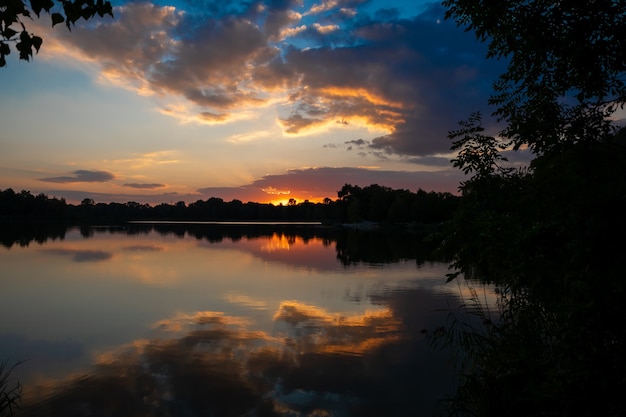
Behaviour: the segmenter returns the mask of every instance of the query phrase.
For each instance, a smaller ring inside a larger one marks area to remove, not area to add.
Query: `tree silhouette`
[[[110,1],[98,0],[43,0],[1,0],[0,5],[0,67],[6,66],[6,56],[11,53],[11,43],[19,53],[19,59],[28,61],[33,57],[33,52],[39,52],[43,42],[42,38],[31,33],[26,28],[25,21],[32,19],[34,14],[38,19],[43,12],[50,16],[52,26],[65,22],[66,27],[70,30],[80,18],[87,20],[92,18],[96,15],[103,17],[107,15],[114,17]]]
[[[444,0],[448,17],[476,33],[478,39],[488,43],[490,57],[509,59],[509,67],[495,84],[495,93],[488,102],[496,108],[494,114],[505,126],[496,137],[485,135],[478,112],[449,135],[459,155],[451,162],[472,177],[460,185],[463,197],[444,241],[453,254],[455,271],[448,278],[464,277],[470,282],[478,280],[497,286],[499,311],[495,321],[485,320],[481,325],[451,327],[445,337],[463,350],[458,387],[450,405],[450,415],[503,416],[623,416],[626,410],[619,394],[626,391],[624,348],[626,336],[621,305],[626,293],[622,259],[624,244],[613,239],[626,233],[626,220],[619,208],[626,206],[626,130],[621,130],[615,112],[626,105],[626,3],[622,1],[555,2],[529,1]],[[514,170],[506,167],[502,152],[508,145],[515,149],[529,147],[535,156],[527,169]],[[485,318],[485,311],[474,297],[471,312]]]
[[[626,3],[622,1],[552,2],[536,0],[522,2],[511,0],[490,1],[484,0],[444,0],[443,5],[448,8],[446,17],[455,19],[458,24],[475,33],[478,40],[488,43],[488,57],[509,59],[508,68],[494,85],[495,91],[489,102],[496,107],[495,115],[507,125],[499,135],[511,140],[516,149],[526,145],[534,152],[540,154],[581,142],[609,141],[615,132],[612,116],[626,104],[626,61],[623,54],[626,49]]]

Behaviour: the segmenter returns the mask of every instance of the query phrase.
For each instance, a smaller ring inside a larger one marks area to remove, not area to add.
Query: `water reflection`
[[[335,245],[338,259],[345,265],[363,262],[370,263],[386,263],[406,259],[412,259],[420,263],[428,261],[446,261],[435,254],[436,242],[418,238],[411,234],[385,231],[362,231],[350,229],[339,229],[301,225],[279,224],[194,224],[190,223],[170,224],[143,224],[139,223],[122,226],[85,227],[79,229],[82,237],[89,238],[102,234],[145,235],[155,232],[163,236],[174,236],[181,238],[188,236],[211,243],[220,243],[224,241],[238,242],[243,239],[248,240],[266,237],[274,239],[264,249],[270,253],[276,248],[288,248],[294,245],[296,239],[306,245],[312,238],[321,241],[324,246]],[[25,247],[32,242],[42,244],[49,240],[64,240],[68,229],[59,226],[52,228],[32,228],[24,230],[9,227],[0,232],[0,243],[7,248],[17,245]]]
[[[70,257],[74,262],[94,262],[105,261],[112,258],[113,254],[109,252],[98,250],[91,250],[69,249],[44,249],[45,252],[52,254]]]
[[[10,300],[0,306],[0,317],[11,317],[0,324],[0,356],[30,360],[19,369],[24,382],[24,403],[18,415],[39,416],[135,415],[156,416],[383,416],[432,415],[437,399],[443,397],[453,378],[445,355],[429,347],[421,330],[437,328],[446,321],[448,308],[462,303],[455,288],[443,286],[446,263],[430,262],[416,268],[428,255],[410,256],[419,243],[397,249],[383,248],[390,240],[364,234],[357,240],[348,231],[338,236],[327,230],[272,230],[266,227],[220,231],[207,227],[195,230],[189,224],[172,228],[142,225],[138,227],[67,231],[62,239],[30,245],[9,246],[0,253],[3,285]],[[352,254],[346,263],[339,252]],[[366,247],[373,251],[369,262]]]
[[[113,351],[100,354],[96,365],[87,373],[73,377],[61,384],[55,381],[54,386],[40,387],[36,396],[45,400],[34,401],[22,408],[20,415],[110,415],[117,416],[140,415],[230,416],[253,415],[277,416],[294,415],[312,416],[331,415],[378,416],[409,415],[430,415],[434,406],[433,399],[442,392],[436,389],[451,383],[451,376],[445,358],[428,349],[419,329],[437,325],[442,318],[435,313],[444,300],[426,291],[414,288],[380,293],[376,299],[384,309],[353,316],[341,316],[312,306],[294,302],[284,302],[275,314],[276,329],[271,332],[254,330],[249,319],[208,311],[174,317],[154,324],[154,338],[136,340]]]

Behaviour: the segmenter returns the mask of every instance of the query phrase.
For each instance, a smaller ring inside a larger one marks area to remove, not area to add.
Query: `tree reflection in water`
[[[150,336],[99,355],[95,365],[85,372],[60,381],[50,381],[28,389],[25,401],[16,416],[341,416],[377,416],[434,415],[437,400],[449,394],[454,377],[446,352],[433,350],[422,330],[437,328],[446,322],[450,308],[462,304],[458,296],[433,291],[416,282],[406,281],[399,285],[374,287],[363,294],[375,308],[353,315],[341,315],[304,302],[284,300],[273,314],[273,329],[258,330],[252,320],[220,311],[202,311],[191,314],[180,314],[155,323]],[[390,263],[411,259],[420,264],[431,257],[425,244],[414,236],[389,237],[382,233],[375,235],[355,231],[295,230],[286,228],[279,233],[301,239],[323,239],[324,246],[335,244],[337,262],[347,268],[357,262]],[[88,240],[99,233],[143,234],[155,231],[180,237],[192,236],[204,243],[272,236],[277,231],[261,226],[254,228],[194,228],[188,224],[172,229],[142,225],[137,227],[84,230],[83,236]],[[58,254],[77,256],[66,251]],[[133,250],[149,248],[133,246]]]

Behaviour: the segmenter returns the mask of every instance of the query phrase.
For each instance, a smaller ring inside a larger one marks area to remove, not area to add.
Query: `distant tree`
[[[67,28],[71,30],[72,26],[81,18],[87,20],[92,18],[96,15],[102,17],[106,15],[113,17],[112,7],[110,1],[98,0],[0,0],[0,67],[6,66],[6,56],[11,53],[11,43],[19,53],[19,59],[29,61],[34,52],[38,52],[43,42],[42,38],[31,33],[27,30],[25,22],[32,19],[34,14],[38,19],[42,12],[50,15],[52,26],[65,22]]]
[[[362,189],[358,186],[353,186],[350,184],[345,184],[338,193],[338,197],[343,201],[347,202],[351,201],[359,195]]]
[[[354,200],[349,203],[347,207],[347,216],[349,221],[352,222],[358,222],[363,220],[363,219],[360,214],[361,210],[361,205],[359,201],[360,200]]]

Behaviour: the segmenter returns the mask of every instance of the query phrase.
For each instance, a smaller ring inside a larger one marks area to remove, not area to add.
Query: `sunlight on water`
[[[460,303],[458,287],[444,284],[448,264],[433,262],[418,267],[415,260],[400,258],[385,262],[341,262],[339,242],[325,237],[274,233],[236,236],[147,231],[131,233],[124,230],[71,230],[62,239],[0,249],[0,263],[4,302],[0,306],[0,357],[25,361],[14,373],[24,385],[24,411],[56,416],[47,408],[52,400],[66,413],[98,392],[104,402],[89,407],[117,407],[108,395],[127,395],[125,408],[143,410],[150,415],[167,410],[167,415],[211,408],[216,415],[243,415],[248,410],[268,408],[278,415],[321,415],[326,412],[337,415],[362,415],[363,410],[387,410],[382,415],[400,415],[418,399],[432,403],[452,381],[444,356],[428,347],[421,330],[435,328],[447,319],[447,309]],[[433,406],[421,404],[425,411]]]

